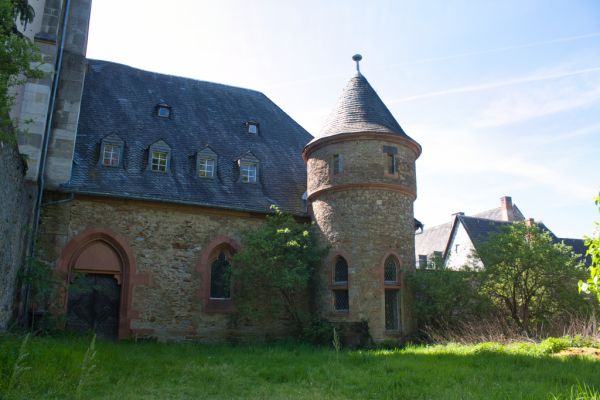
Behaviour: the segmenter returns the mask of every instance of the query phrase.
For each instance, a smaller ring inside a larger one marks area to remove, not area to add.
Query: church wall
[[[287,330],[285,320],[273,325],[252,326],[241,322],[236,325],[229,314],[208,309],[206,305],[207,295],[201,261],[207,250],[221,239],[239,244],[241,231],[260,226],[264,220],[263,215],[195,207],[115,199],[76,196],[73,201],[45,207],[39,241],[44,258],[56,264],[64,248],[74,236],[90,228],[105,227],[119,236],[130,246],[136,265],[136,271],[147,283],[134,286],[131,302],[136,317],[131,320],[132,334],[152,337],[162,340],[185,340],[216,341],[272,338],[283,335]]]

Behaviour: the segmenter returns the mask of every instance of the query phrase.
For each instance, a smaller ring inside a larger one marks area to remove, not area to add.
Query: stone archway
[[[67,327],[69,327],[69,317],[73,318],[70,325],[81,330],[87,327],[97,330],[99,323],[105,323],[111,326],[102,335],[120,339],[127,338],[133,334],[152,335],[152,330],[131,328],[131,320],[138,317],[138,312],[132,308],[133,288],[139,285],[149,286],[149,280],[147,274],[137,274],[133,253],[124,239],[119,235],[107,228],[90,228],[81,232],[70,240],[64,248],[57,264],[57,272],[63,275],[67,284],[62,297],[63,311],[67,317]],[[73,307],[80,304],[79,316],[76,316]],[[85,315],[90,313],[109,313],[110,315]],[[116,318],[116,331],[111,320]],[[116,312],[112,304],[116,302],[118,306]]]
[[[79,332],[94,331],[100,338],[114,339],[118,338],[119,314],[121,291],[121,285],[123,273],[123,262],[117,251],[106,240],[98,239],[86,244],[74,261],[70,271],[66,319],[66,329]]]

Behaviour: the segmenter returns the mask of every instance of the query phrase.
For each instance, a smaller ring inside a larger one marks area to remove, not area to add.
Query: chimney
[[[500,199],[501,201],[502,220],[511,222],[515,220],[514,216],[514,212],[513,208],[512,199],[510,196],[505,196]]]
[[[535,225],[535,222],[533,218],[528,218],[526,221],[526,225],[529,227],[531,227]]]

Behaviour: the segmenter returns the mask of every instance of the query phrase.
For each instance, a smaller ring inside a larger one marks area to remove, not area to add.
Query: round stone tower
[[[320,135],[307,144],[302,155],[307,164],[307,194],[322,243],[330,247],[330,252],[321,269],[316,303],[321,317],[335,323],[368,322],[369,332],[374,340],[401,339],[413,330],[411,299],[404,280],[407,271],[415,269],[414,237],[415,227],[413,203],[416,198],[415,161],[421,153],[421,146],[406,134],[363,75],[358,72],[348,83]],[[357,72],[359,55],[352,58],[357,62]]]

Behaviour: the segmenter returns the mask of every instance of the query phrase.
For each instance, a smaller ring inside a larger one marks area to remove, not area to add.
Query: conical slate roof
[[[321,132],[312,142],[316,141],[321,138],[346,133],[371,132],[377,132],[398,135],[409,138],[364,76],[358,72],[348,83],[342,93],[335,108],[328,118]]]

